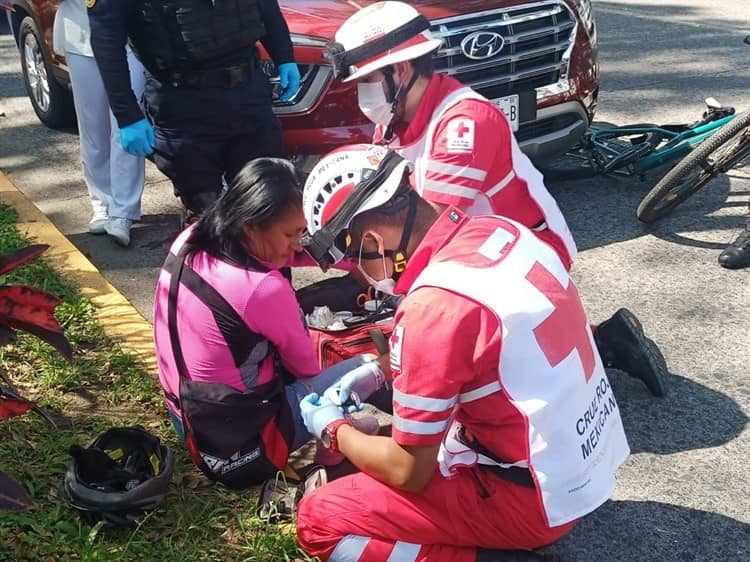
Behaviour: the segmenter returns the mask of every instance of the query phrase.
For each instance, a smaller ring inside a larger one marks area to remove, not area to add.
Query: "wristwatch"
[[[323,430],[321,434],[321,441],[324,447],[333,452],[340,452],[338,446],[336,435],[340,426],[349,423],[344,419],[336,419],[328,424]]]

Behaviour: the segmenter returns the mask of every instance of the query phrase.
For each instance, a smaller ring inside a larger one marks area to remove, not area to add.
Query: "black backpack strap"
[[[167,305],[168,330],[173,354],[176,366],[180,379],[189,379],[183,355],[177,327],[177,295],[183,271],[186,254],[184,247],[175,255],[170,253],[165,263],[165,269],[171,270],[170,286],[169,287]],[[179,409],[179,397],[170,392],[165,391],[165,395]]]
[[[258,361],[259,365],[269,355],[278,356],[275,346],[263,336],[251,330],[237,312],[223,296],[185,262],[187,252],[184,247],[176,254],[170,253],[165,261],[164,269],[171,274],[168,298],[168,327],[177,369],[181,378],[190,379],[178,337],[177,324],[177,292],[181,283],[211,310],[215,321],[232,355],[235,365],[239,368],[244,365],[257,345],[265,341],[268,345],[268,353]],[[255,271],[265,272],[270,270],[257,261],[248,259],[248,263],[234,265]],[[168,396],[170,400],[174,400],[173,396]]]

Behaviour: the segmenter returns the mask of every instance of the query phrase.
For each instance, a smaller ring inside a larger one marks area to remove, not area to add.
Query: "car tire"
[[[55,79],[49,55],[44,42],[33,18],[27,16],[22,20],[19,28],[18,43],[25,87],[33,108],[39,119],[47,126],[54,129],[72,127],[75,123],[75,113],[71,93],[62,87]]]

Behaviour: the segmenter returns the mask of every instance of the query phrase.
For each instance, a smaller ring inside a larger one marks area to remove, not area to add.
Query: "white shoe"
[[[129,246],[130,242],[130,229],[132,224],[132,220],[124,218],[114,217],[110,217],[105,226],[106,233],[114,239],[119,244],[125,247]]]
[[[99,215],[95,214],[90,221],[88,227],[88,232],[91,234],[102,234],[106,233],[106,225],[109,219],[108,215]]]

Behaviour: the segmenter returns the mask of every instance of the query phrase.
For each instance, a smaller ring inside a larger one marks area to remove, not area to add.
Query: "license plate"
[[[519,127],[519,96],[515,94],[513,95],[492,100],[494,104],[504,112],[510,123],[512,131],[517,131]]]

